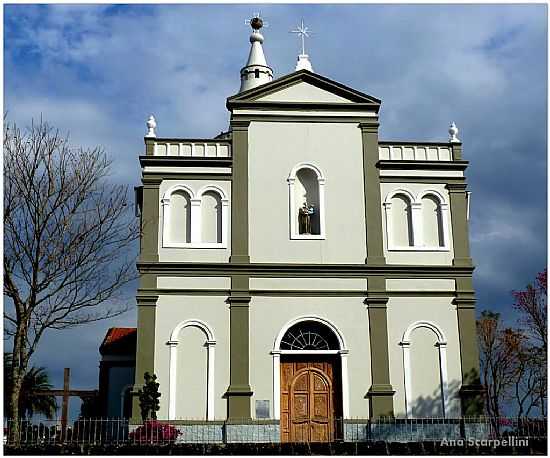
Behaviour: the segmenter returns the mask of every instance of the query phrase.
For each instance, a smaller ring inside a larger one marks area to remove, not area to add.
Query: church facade
[[[155,120],[150,118],[143,157],[139,202],[142,231],[139,271],[137,343],[134,393],[142,385],[144,371],[155,372],[161,387],[159,419],[194,420],[268,421],[277,425],[280,440],[329,440],[337,434],[335,419],[376,418],[381,416],[454,418],[479,411],[479,365],[475,329],[475,297],[468,240],[468,200],[462,147],[453,124],[448,142],[388,141],[378,138],[381,100],[314,73],[306,54],[300,54],[296,72],[275,79],[262,50],[261,20],[254,18],[249,60],[241,72],[241,89],[225,103],[230,113],[230,130],[210,139],[157,138]],[[139,417],[138,400],[134,400],[133,417]]]

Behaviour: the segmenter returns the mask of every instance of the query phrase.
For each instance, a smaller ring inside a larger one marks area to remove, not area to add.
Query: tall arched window
[[[228,211],[228,199],[226,194],[222,188],[214,185],[209,185],[202,188],[198,193],[201,202],[200,209],[201,220],[200,237],[200,243],[202,247],[225,247],[227,243]]]
[[[295,166],[292,170],[287,180],[289,185],[289,205],[290,239],[324,239],[326,235],[325,232],[325,198],[324,193],[325,179],[321,171],[317,166],[307,163],[302,163]]]
[[[206,191],[201,198],[201,228],[202,236],[201,241],[207,243],[222,243],[222,205],[221,198],[218,193],[211,191]]]
[[[448,248],[448,214],[447,216],[448,206],[442,197],[439,193],[430,190],[423,193],[419,196],[419,200],[421,207],[421,213],[419,233],[421,234],[421,238],[418,243],[427,249],[444,249]]]
[[[227,248],[228,212],[229,201],[223,189],[214,185],[205,186],[195,195],[193,191],[188,185],[178,184],[166,191],[162,200],[163,214],[163,235],[162,246],[166,248]]]
[[[406,191],[400,190],[388,195],[384,204],[386,216],[386,230],[389,249],[396,249],[413,247],[415,243],[412,204],[413,206],[413,197]]]
[[[194,197],[192,189],[184,185],[176,185],[168,190],[165,194],[162,200],[163,214],[163,247],[176,246],[183,246],[192,242],[194,234],[193,226],[197,223],[199,216],[196,211],[198,202]]]

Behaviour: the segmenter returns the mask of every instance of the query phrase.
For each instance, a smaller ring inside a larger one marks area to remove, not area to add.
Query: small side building
[[[129,418],[131,414],[131,390],[135,376],[135,361],[137,328],[127,328],[115,327],[109,329],[99,349],[101,356],[99,375],[99,399],[101,416],[109,418]]]

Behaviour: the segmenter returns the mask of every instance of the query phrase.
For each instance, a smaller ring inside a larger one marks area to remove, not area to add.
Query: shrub
[[[174,442],[180,433],[178,429],[173,426],[154,420],[147,420],[133,432],[129,434],[129,437],[132,442],[143,444],[149,443],[156,444],[170,442]]]

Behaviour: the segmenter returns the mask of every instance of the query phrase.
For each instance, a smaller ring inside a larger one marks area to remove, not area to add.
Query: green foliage
[[[21,418],[30,418],[35,414],[41,414],[50,419],[55,417],[57,410],[57,404],[55,396],[34,395],[34,391],[48,390],[53,389],[45,368],[32,366],[24,375],[19,402],[19,410]],[[8,411],[9,399],[12,387],[11,358],[11,354],[4,352],[4,416],[6,416]]]
[[[160,408],[160,401],[161,394],[159,391],[159,385],[156,375],[145,372],[144,377],[145,383],[143,389],[140,389],[138,393],[142,420],[144,421],[150,418],[156,421],[157,417],[156,413]]]

